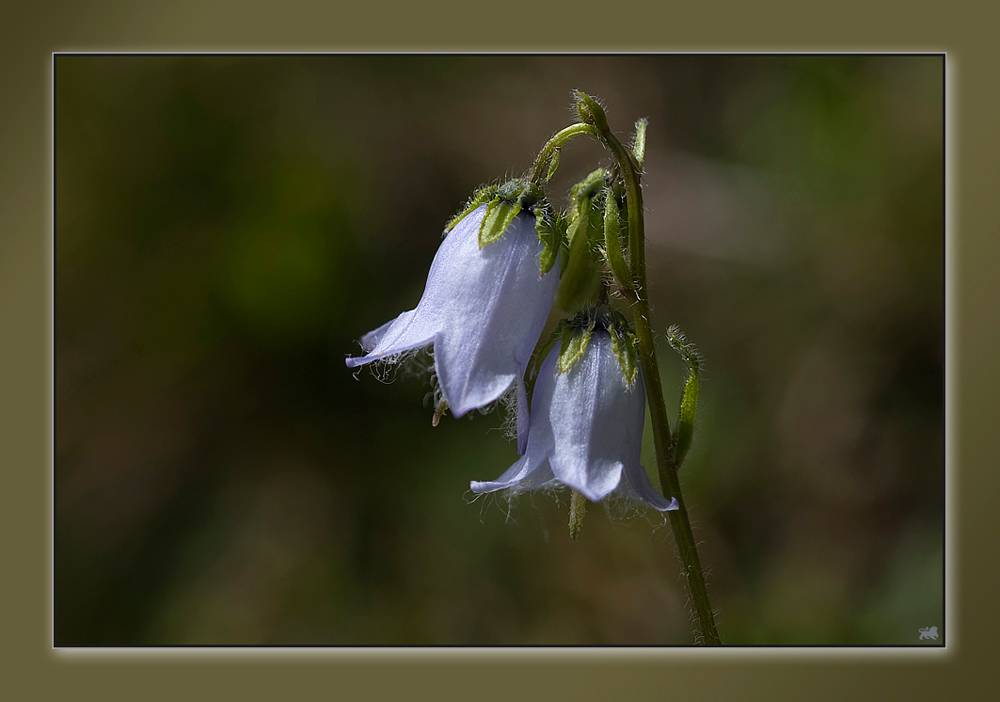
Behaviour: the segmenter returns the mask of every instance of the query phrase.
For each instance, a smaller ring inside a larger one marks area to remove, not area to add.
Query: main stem
[[[633,304],[633,321],[635,326],[646,394],[650,412],[659,478],[664,496],[676,498],[678,509],[667,512],[669,518],[697,620],[697,626],[702,643],[719,646],[722,642],[718,634],[695,541],[680,486],[670,426],[662,390],[649,309],[645,260],[644,213],[639,177],[631,154],[609,130],[602,130],[598,137],[614,155],[625,183],[629,234],[629,252],[632,281],[619,281]]]

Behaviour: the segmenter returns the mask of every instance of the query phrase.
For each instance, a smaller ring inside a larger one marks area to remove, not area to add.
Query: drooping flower
[[[618,331],[600,325],[576,331],[548,354],[540,368],[531,404],[530,429],[525,454],[495,481],[470,483],[473,493],[484,493],[507,489],[517,491],[563,486],[576,490],[589,500],[596,502],[613,493],[661,511],[678,509],[676,499],[667,500],[652,486],[640,461],[645,410],[645,392],[632,353],[626,353],[624,346],[631,342]]]
[[[433,344],[435,370],[444,402],[456,417],[494,402],[516,384],[519,437],[528,435],[527,400],[523,381],[524,373],[552,305],[559,277],[555,248],[539,237],[541,214],[529,214],[519,201],[499,197],[473,208],[455,224],[442,243],[432,263],[424,291],[417,307],[362,337],[361,344],[367,355],[346,359],[347,366],[354,367],[380,360],[391,360],[399,354]],[[523,452],[523,437],[518,444]]]

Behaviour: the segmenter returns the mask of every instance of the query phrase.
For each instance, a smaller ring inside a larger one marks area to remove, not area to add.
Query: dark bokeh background
[[[444,223],[480,183],[524,171],[549,134],[570,122],[570,88],[603,97],[613,126],[625,136],[636,116],[649,117],[646,188],[648,259],[657,329],[677,322],[708,358],[696,443],[682,476],[724,640],[734,644],[912,644],[923,626],[943,626],[943,59],[939,57],[667,57],[132,57],[58,56],[56,63],[56,644],[672,644],[692,641],[670,530],[657,515],[611,520],[594,507],[576,543],[566,533],[566,506],[547,496],[472,501],[467,482],[497,476],[517,457],[495,414],[431,425],[427,378],[400,374],[391,385],[342,365],[362,334],[416,304]],[[565,150],[553,193],[559,194],[605,159],[596,145],[578,141]],[[671,407],[681,382],[681,366],[664,343],[661,362]],[[648,431],[645,461],[654,464]]]

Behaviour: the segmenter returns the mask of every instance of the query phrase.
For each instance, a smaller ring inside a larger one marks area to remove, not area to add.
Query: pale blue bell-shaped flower
[[[540,258],[543,248],[535,227],[535,216],[523,211],[515,215],[501,237],[480,247],[479,232],[488,208],[484,204],[461,219],[444,239],[433,260],[422,297],[416,307],[364,336],[360,342],[367,355],[345,359],[349,368],[393,357],[433,343],[435,370],[443,397],[454,417],[494,402],[516,384],[519,449],[523,453],[528,433],[527,400],[523,382],[524,372],[550,311],[559,282],[559,263],[543,276],[540,272]]]
[[[595,503],[613,492],[631,501],[648,505],[661,512],[679,508],[676,499],[666,500],[651,484],[640,461],[645,412],[645,393],[640,375],[629,388],[614,352],[609,331],[599,328],[594,330],[582,356],[566,372],[558,373],[559,346],[553,349],[541,365],[531,404],[530,429],[525,454],[495,481],[470,483],[474,494],[504,490],[521,491],[562,486],[574,489]]]

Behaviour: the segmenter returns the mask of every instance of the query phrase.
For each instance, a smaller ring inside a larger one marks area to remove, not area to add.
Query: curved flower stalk
[[[526,453],[496,481],[471,483],[472,492],[483,493],[507,489],[521,491],[564,485],[576,491],[595,503],[613,493],[661,511],[677,510],[677,500],[667,500],[652,486],[640,461],[645,412],[645,394],[641,380],[635,382],[636,367],[631,367],[632,383],[627,380],[611,335],[607,329],[598,328],[577,333],[563,349],[555,348],[548,354],[540,369],[532,400],[530,427]],[[567,362],[570,367],[561,373]]]
[[[496,401],[516,383],[519,447],[523,451],[527,433],[527,401],[523,380],[525,369],[548,316],[558,284],[558,267],[543,274],[539,263],[545,246],[536,231],[536,217],[523,211],[515,213],[497,238],[481,245],[481,233],[490,208],[483,203],[458,221],[443,241],[431,265],[425,288],[417,307],[362,337],[361,344],[367,355],[345,359],[351,368],[377,361],[391,361],[400,354],[433,343],[435,369],[444,401],[456,418]]]

